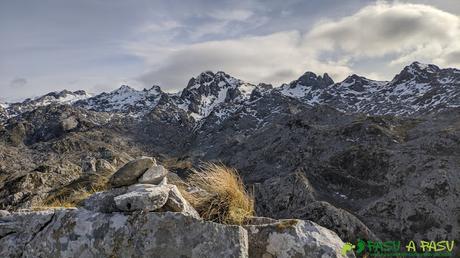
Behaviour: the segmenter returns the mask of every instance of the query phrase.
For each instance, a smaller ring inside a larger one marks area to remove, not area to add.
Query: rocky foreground
[[[0,211],[0,257],[7,257],[185,257],[264,257],[354,257],[352,251],[345,256],[340,253],[344,244],[337,234],[310,221],[292,219],[280,220],[258,217],[251,218],[245,225],[226,225],[203,220],[196,211],[181,194],[176,186],[168,183],[168,174],[162,166],[156,165],[153,159],[144,157],[128,163],[116,172],[110,179],[111,190],[95,193],[83,201],[78,208],[67,208],[47,209],[40,211],[25,210],[14,212]]]

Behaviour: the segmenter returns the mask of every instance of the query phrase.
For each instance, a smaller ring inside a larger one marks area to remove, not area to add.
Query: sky
[[[376,80],[389,80],[405,66],[415,61],[435,64],[441,67],[460,67],[460,0],[413,0],[385,1],[363,0],[231,0],[227,1],[211,0],[110,0],[13,0],[0,0],[0,101],[14,101],[64,89],[73,90],[83,89],[91,93],[114,90],[124,83],[138,89],[149,88],[156,84],[169,93],[179,91],[187,85],[188,80],[206,70],[223,71],[237,78],[256,84],[260,82],[271,83],[275,86],[292,81],[308,70],[320,74],[327,72],[337,82],[354,73]]]

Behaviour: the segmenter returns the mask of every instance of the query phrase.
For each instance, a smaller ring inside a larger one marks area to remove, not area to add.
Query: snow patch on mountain
[[[35,107],[44,106],[52,104],[71,104],[77,101],[89,98],[91,95],[82,90],[73,92],[65,90],[58,92],[52,92],[47,94],[43,96],[37,97],[33,99],[26,100],[25,103],[31,105]]]
[[[227,103],[239,104],[249,99],[256,86],[237,79],[223,72],[214,73],[210,71],[207,71],[194,78],[189,81],[188,85],[181,93],[180,97],[176,98],[177,106],[184,110],[197,121],[199,121],[209,116],[215,109],[224,104]],[[218,114],[222,116],[230,110]]]
[[[120,88],[108,93],[103,93],[88,99],[76,103],[76,105],[87,109],[102,112],[115,112],[124,113],[136,117],[141,115],[154,108],[158,103],[163,93],[159,86],[154,86],[150,89],[138,90],[132,88],[126,85],[122,85]]]

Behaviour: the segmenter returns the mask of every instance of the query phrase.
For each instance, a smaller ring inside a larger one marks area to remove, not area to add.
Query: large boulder
[[[157,164],[154,159],[149,157],[143,157],[131,161],[126,164],[117,171],[112,175],[109,181],[112,187],[118,187],[131,185],[136,183],[139,177],[143,175],[145,171]]]
[[[268,224],[251,225],[243,226],[248,230],[249,248],[249,258],[308,258],[327,257],[331,258],[348,257],[355,257],[353,252],[349,252],[346,256],[341,255],[344,244],[337,234],[310,221],[292,220],[281,220]]]
[[[7,257],[103,257],[143,257],[184,258],[247,257],[248,251],[248,242],[246,230],[239,226],[224,225],[200,220],[177,213],[153,213],[149,212],[127,213],[99,213],[82,209],[64,209],[46,213],[34,212],[25,214],[19,213],[13,213],[8,217],[9,221],[0,220],[0,232],[5,228],[10,228],[9,232],[0,237],[0,257]]]

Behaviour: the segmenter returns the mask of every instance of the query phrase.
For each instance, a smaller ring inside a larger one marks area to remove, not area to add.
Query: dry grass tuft
[[[65,186],[54,190],[49,193],[48,197],[44,200],[42,205],[45,207],[74,207],[95,192],[104,191],[108,189],[108,177],[104,175],[88,174],[81,177]]]
[[[200,214],[203,219],[225,224],[243,224],[246,220],[254,215],[254,201],[252,196],[247,192],[243,183],[238,173],[235,169],[227,167],[221,164],[206,163],[198,170],[193,170],[187,181],[190,186],[204,191],[182,191],[184,196]]]
[[[99,189],[92,188],[88,190],[85,188],[79,188],[75,190],[72,190],[72,193],[67,193],[66,195],[54,196],[50,197],[44,201],[42,205],[40,206],[33,207],[33,209],[37,209],[60,208],[70,208],[75,207],[81,202],[86,199],[91,195],[99,191]]]

